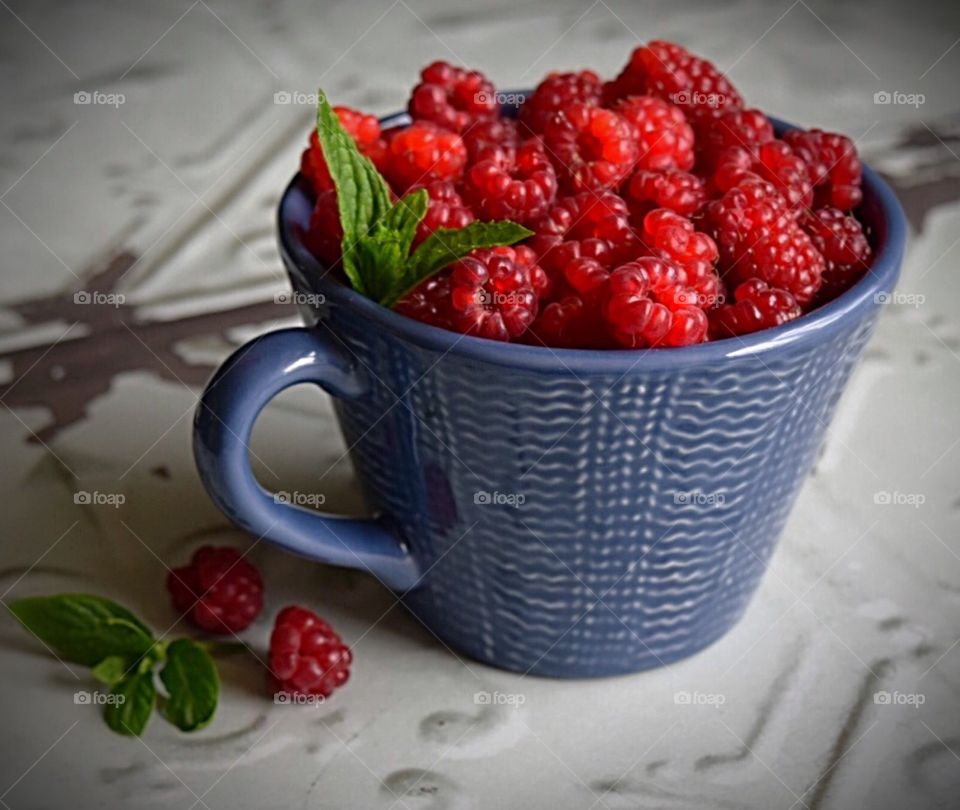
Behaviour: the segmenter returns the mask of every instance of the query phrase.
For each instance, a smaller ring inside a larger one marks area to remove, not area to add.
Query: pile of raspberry
[[[513,220],[535,233],[520,245],[476,251],[428,279],[395,306],[400,313],[435,326],[490,339],[542,346],[589,349],[675,347],[744,335],[791,321],[849,289],[869,268],[872,248],[854,211],[860,203],[862,167],[854,144],[845,136],[820,130],[791,131],[778,138],[764,113],[748,107],[730,81],[709,62],[670,42],[654,41],[635,50],[618,77],[605,82],[593,71],[548,74],[512,117],[501,110],[492,84],[483,74],[438,62],[425,67],[408,103],[411,124],[382,131],[376,117],[337,107],[341,122],[399,195],[425,187],[431,202],[414,244],[438,228],[460,228],[474,221]],[[307,244],[330,267],[339,260],[340,238],[335,192],[315,135],[302,160],[302,171],[318,193]]]

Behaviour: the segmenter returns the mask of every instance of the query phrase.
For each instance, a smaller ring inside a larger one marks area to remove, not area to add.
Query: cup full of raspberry
[[[619,76],[605,82],[591,71],[549,74],[530,94],[499,94],[482,74],[438,62],[425,68],[405,112],[381,119],[320,101],[317,129],[279,205],[279,246],[305,326],[268,333],[243,346],[215,373],[196,413],[194,450],[200,474],[214,502],[241,527],[305,558],[368,571],[393,590],[443,645],[496,667],[551,677],[593,677],[638,671],[687,657],[721,638],[740,618],[757,587],[845,386],[898,277],[906,236],[905,218],[892,192],[841,134],[791,128],[750,107],[714,65],[674,44],[656,41],[637,48]],[[300,382],[318,385],[333,396],[339,426],[374,518],[335,518],[282,500],[262,489],[249,467],[247,445],[256,416],[277,393]]]

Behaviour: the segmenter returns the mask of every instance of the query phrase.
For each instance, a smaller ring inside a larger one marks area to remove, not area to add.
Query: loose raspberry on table
[[[636,168],[654,171],[676,169],[687,171],[694,166],[694,132],[680,108],[654,96],[631,96],[616,102],[615,111],[632,124],[636,130],[639,153]]]
[[[688,218],[698,211],[707,198],[705,183],[700,177],[687,172],[674,169],[660,172],[641,170],[633,175],[624,190],[624,197],[627,201],[633,221],[640,222],[647,213],[655,208],[666,208]]]
[[[410,189],[411,192],[421,188],[426,188],[430,199],[428,209],[423,220],[419,223],[413,244],[414,248],[436,230],[441,228],[450,229],[462,228],[476,220],[473,212],[464,202],[452,182],[437,180],[423,186],[416,186]]]
[[[845,136],[816,129],[805,131],[793,130],[784,134],[783,139],[806,164],[814,186],[814,207],[835,207],[845,211],[854,209],[862,201],[862,166],[854,143]]]
[[[616,79],[604,87],[604,98],[607,103],[633,95],[654,95],[682,107],[691,122],[716,118],[725,110],[742,108],[743,104],[741,96],[728,79],[708,61],[692,54],[678,44],[656,40],[634,50],[628,63]]]
[[[454,132],[462,133],[476,121],[495,117],[498,111],[497,98],[493,85],[482,73],[453,66],[441,60],[427,66],[421,73],[421,82],[413,90],[408,107],[411,117],[415,120],[429,121]]]
[[[610,333],[619,345],[628,348],[645,348],[659,346],[678,347],[702,342],[707,337],[708,321],[706,314],[693,302],[695,298],[682,284],[683,270],[668,260],[651,257],[644,257],[613,270],[607,282],[603,315]]]
[[[329,624],[312,612],[302,607],[286,607],[278,615],[270,638],[268,684],[275,694],[320,696],[326,698],[348,681],[353,654]]]
[[[395,305],[395,311],[406,316],[427,324],[446,329],[452,329],[452,313],[450,301],[450,272],[445,270],[423,281]]]
[[[814,244],[823,256],[826,264],[823,274],[823,283],[818,295],[820,301],[831,300],[854,285],[868,270],[872,256],[872,250],[860,222],[854,217],[836,208],[822,208],[805,214],[800,220],[801,227],[809,234]]]
[[[526,247],[514,248],[503,247],[477,250],[452,265],[450,276],[450,301],[453,326],[457,331],[490,339],[505,341],[521,336],[534,320],[538,310],[537,286],[547,284],[545,274],[535,262],[533,251]]]
[[[370,158],[379,171],[383,171],[384,161],[386,154],[386,141],[382,136],[380,124],[376,116],[364,114],[345,106],[336,106],[334,110],[341,124],[354,140],[360,152]],[[301,163],[301,172],[310,182],[315,192],[334,189],[334,185],[324,158],[318,135],[315,129],[311,132],[309,146],[302,154]]]
[[[740,147],[755,155],[761,145],[776,138],[771,121],[761,111],[754,109],[733,109],[722,112],[715,121],[707,120],[696,131],[697,170],[710,176],[715,170],[719,159],[730,147]]]
[[[468,171],[464,179],[465,194],[475,212],[483,220],[510,220],[526,225],[545,215],[554,201],[557,193],[557,178],[552,164],[546,155],[539,139],[529,139],[511,155],[501,148],[491,148],[480,154],[480,158]]]
[[[637,138],[632,124],[614,111],[581,103],[575,103],[554,114],[546,123],[543,135],[549,155],[565,188],[570,192],[596,191],[614,188],[626,177],[634,166],[638,156]]]
[[[193,624],[210,633],[237,633],[250,625],[260,612],[263,602],[263,584],[258,570],[234,548],[205,546],[196,551],[187,566],[174,569],[168,575],[166,584],[176,611],[186,616]]]
[[[343,234],[340,219],[336,191],[331,190],[319,192],[304,238],[304,244],[326,267],[331,268],[340,262]]]
[[[463,140],[459,135],[429,122],[419,121],[391,134],[385,161],[385,175],[397,193],[405,193],[411,186],[426,184],[436,180],[458,180],[463,173],[467,160],[467,152]]]
[[[785,290],[773,288],[760,279],[750,279],[737,287],[734,291],[734,302],[723,306],[709,313],[711,339],[717,339],[738,336],[781,325],[800,316],[802,311],[794,296]]]
[[[576,72],[551,72],[537,87],[531,96],[526,99],[520,111],[520,120],[533,134],[541,134],[554,113],[561,111],[576,103],[599,106],[601,99],[603,83],[597,74],[589,70]]]
[[[493,118],[477,121],[464,131],[461,136],[466,146],[470,161],[476,161],[481,153],[491,147],[498,147],[509,153],[520,145],[520,138],[519,127],[516,120],[508,118]]]

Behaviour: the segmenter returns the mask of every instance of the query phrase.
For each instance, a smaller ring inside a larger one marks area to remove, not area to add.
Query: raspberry
[[[770,121],[761,111],[754,109],[733,109],[724,111],[715,121],[709,121],[697,131],[697,146],[699,169],[709,174],[713,173],[720,158],[730,147],[739,147],[747,150],[752,154],[756,154],[759,146],[775,138],[774,130]]]
[[[814,207],[835,207],[845,211],[854,209],[862,201],[862,166],[854,143],[845,136],[816,129],[807,131],[795,130],[786,133],[783,139],[806,164],[814,186],[815,197]]]
[[[452,312],[450,306],[450,272],[444,271],[423,281],[394,306],[396,312],[424,323],[446,329],[452,329]]]
[[[636,168],[657,171],[673,169],[690,170],[694,164],[694,131],[679,108],[655,96],[632,96],[618,102],[614,109],[635,127],[638,139],[639,155]]]
[[[347,107],[339,106],[334,108],[340,122],[356,143],[360,152],[370,158],[378,169],[382,171],[386,152],[386,143],[382,136],[379,122],[375,116],[364,114]],[[301,172],[310,182],[315,192],[334,189],[334,185],[324,158],[322,150],[316,130],[311,133],[309,147],[303,152],[301,160]]]
[[[636,136],[632,124],[613,111],[581,103],[575,103],[554,114],[545,125],[544,138],[551,158],[566,188],[574,192],[610,189],[618,185],[628,174],[637,160],[638,152]]]
[[[519,127],[515,120],[507,118],[494,118],[477,121],[461,134],[471,161],[476,161],[481,153],[491,147],[498,147],[508,151],[516,149],[520,143]]]
[[[261,611],[263,600],[263,584],[257,569],[234,548],[205,546],[195,552],[188,566],[175,569],[168,574],[166,585],[176,611],[188,617],[196,626],[210,633],[236,633],[248,627]]]
[[[869,267],[872,251],[861,224],[857,219],[836,208],[823,208],[806,214],[800,221],[801,227],[809,234],[814,244],[823,255],[826,265],[823,274],[823,283],[818,295],[818,301],[823,302],[831,300],[854,285],[864,274]]]
[[[562,280],[565,268],[577,259],[592,259],[605,268],[609,267],[613,260],[613,252],[607,240],[591,238],[580,240],[561,241],[559,237],[534,237],[529,246],[539,255],[538,263],[554,282]]]
[[[450,301],[453,325],[457,331],[495,340],[507,341],[521,335],[536,318],[538,306],[537,286],[547,283],[542,268],[535,264],[535,255],[531,249],[524,247],[513,248],[501,247],[477,250],[453,264],[450,279]]]
[[[352,654],[340,637],[328,624],[311,611],[301,607],[286,607],[278,615],[270,638],[268,683],[273,692],[291,695],[311,695],[328,697],[349,679]]]
[[[461,228],[473,222],[475,218],[472,211],[467,207],[458,193],[453,183],[445,181],[434,181],[424,186],[413,187],[411,191],[421,187],[426,188],[430,198],[429,207],[423,220],[419,223],[413,244],[414,248],[438,228]]]
[[[485,220],[510,220],[523,224],[531,222],[545,215],[556,198],[557,186],[556,174],[539,139],[531,139],[523,144],[512,156],[502,149],[490,149],[481,154],[481,159],[469,169],[464,181],[467,196],[478,215]]]
[[[705,182],[700,178],[687,172],[672,169],[661,172],[641,170],[635,173],[626,186],[624,195],[630,207],[631,215],[634,221],[640,221],[653,208],[666,208],[688,217],[694,214],[706,200]]]
[[[565,348],[610,348],[610,343],[600,316],[598,306],[593,302],[588,304],[582,297],[575,295],[568,295],[557,301],[549,303],[540,314],[525,336],[529,344]]]
[[[708,61],[692,54],[679,45],[660,40],[656,40],[633,51],[630,60],[618,77],[604,87],[604,97],[607,103],[632,95],[653,95],[683,107],[689,121],[694,122],[718,117],[724,110],[742,108],[742,98],[727,78]]]
[[[307,232],[304,238],[304,245],[326,266],[331,269],[341,260],[341,246],[343,237],[336,192],[331,190],[319,193],[309,222]]]
[[[651,255],[673,261],[684,272],[679,282],[695,294],[698,306],[710,308],[717,305],[722,300],[722,285],[715,267],[719,254],[716,243],[708,234],[696,231],[692,221],[667,209],[655,209],[646,215],[643,221],[643,242]]]
[[[492,83],[481,73],[456,67],[438,60],[421,71],[421,83],[414,88],[408,105],[409,113],[414,120],[429,121],[454,132],[462,133],[475,121],[494,117],[497,113],[496,95]]]
[[[743,335],[783,324],[800,316],[801,308],[794,297],[787,291],[769,287],[763,280],[751,279],[737,286],[734,292],[735,303],[723,306],[710,313],[710,336],[714,339]]]
[[[467,158],[466,147],[459,135],[428,122],[415,122],[408,127],[393,134],[389,141],[385,167],[385,174],[397,192],[402,193],[414,185],[430,183],[435,180],[457,180],[463,173]]]
[[[630,224],[628,204],[614,192],[607,191],[599,193],[587,192],[559,199],[545,216],[531,226],[537,235],[536,243],[543,244],[553,237],[557,243],[562,240],[602,239],[608,241],[617,261],[634,257],[640,245],[638,236]]]
[[[682,285],[683,271],[671,261],[652,257],[645,257],[617,268],[609,277],[603,315],[610,331],[617,343],[627,348],[644,348],[658,346],[683,346],[702,342],[707,336],[708,320],[703,310],[691,302],[692,296]]]
[[[598,75],[592,71],[585,70],[578,72],[560,73],[556,72],[548,74],[522,106],[520,112],[520,120],[532,133],[539,134],[543,132],[547,123],[554,113],[561,111],[576,103],[598,106],[601,99],[602,83]]]
[[[752,175],[771,182],[793,208],[810,206],[813,201],[813,186],[806,163],[783,141],[771,140],[756,147],[755,154],[740,146],[731,147],[720,157],[713,184],[723,193],[738,184],[747,177]]]

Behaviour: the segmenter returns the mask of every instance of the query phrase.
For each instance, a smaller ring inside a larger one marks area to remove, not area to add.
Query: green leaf
[[[387,298],[381,301],[385,306],[391,306],[422,281],[477,248],[511,245],[532,235],[531,231],[511,221],[475,222],[459,229],[438,229],[425,239],[410,258],[403,278]]]
[[[34,597],[17,600],[9,605],[9,609],[23,625],[62,658],[87,666],[93,667],[109,656],[121,656],[136,659],[148,652],[154,642],[151,631],[129,611],[107,599],[87,594],[63,594],[50,597]]]
[[[104,706],[104,718],[108,726],[117,733],[130,736],[140,736],[146,727],[151,716],[156,700],[157,694],[152,671],[134,674],[118,683],[111,690],[111,700]]]
[[[219,679],[215,663],[208,653],[197,643],[189,639],[178,639],[168,646],[166,664],[159,675],[169,695],[164,708],[164,717],[183,731],[192,731],[202,728],[210,722],[217,707],[219,692]]]
[[[105,658],[93,667],[92,674],[98,681],[112,686],[120,682],[126,676],[133,663],[126,657],[118,655],[113,655]]]
[[[322,91],[317,114],[318,136],[326,163],[337,192],[338,207],[343,234],[342,245],[342,265],[351,285],[360,292],[366,294],[366,284],[357,262],[356,244],[361,237],[369,234],[375,223],[391,209],[389,188],[370,160],[361,154],[351,136],[344,129]]]

